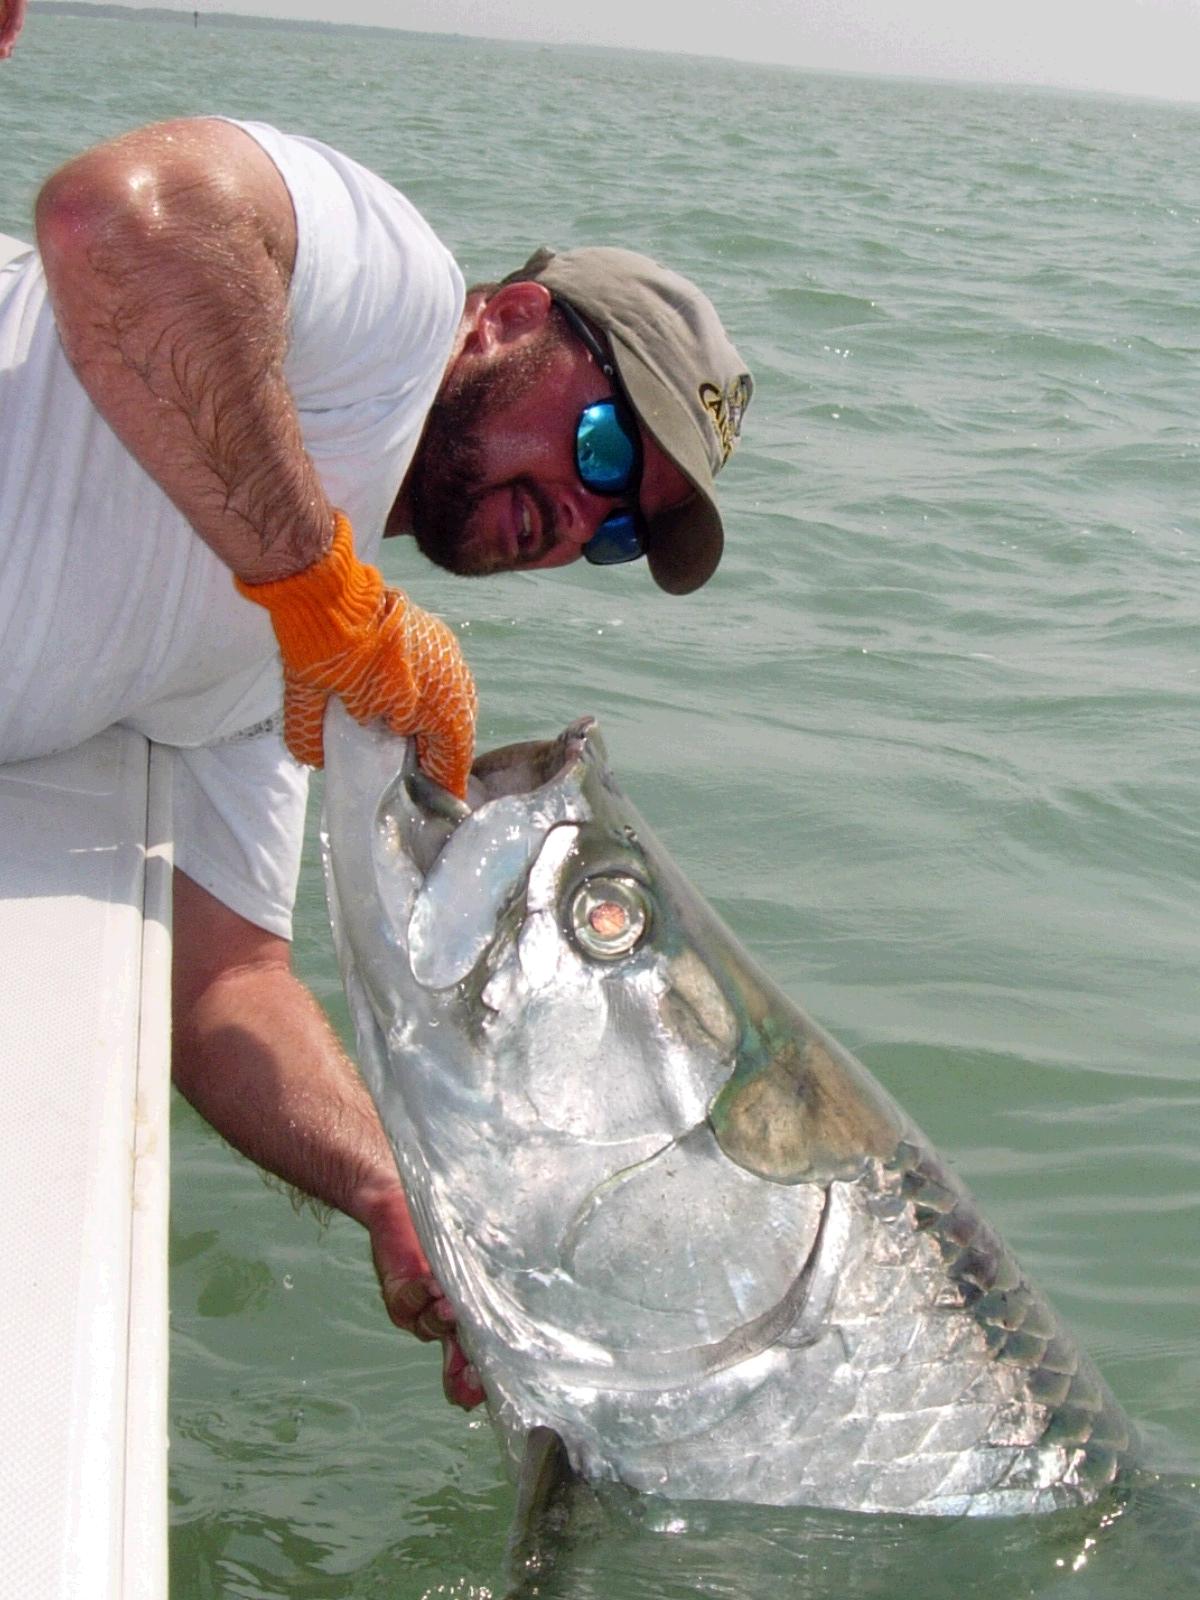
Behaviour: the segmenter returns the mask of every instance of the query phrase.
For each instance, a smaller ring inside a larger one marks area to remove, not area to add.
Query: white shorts
[[[290,941],[292,934],[292,914],[302,855],[309,772],[292,759],[278,732],[259,732],[211,746],[173,750],[173,824],[176,866],[221,902],[253,924]]]

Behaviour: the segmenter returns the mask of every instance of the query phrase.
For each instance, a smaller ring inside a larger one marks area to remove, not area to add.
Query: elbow
[[[87,174],[78,170],[82,163],[73,162],[52,175],[38,193],[35,209],[35,227],[38,244],[43,258],[58,258],[69,254],[73,247],[93,236],[101,220],[102,207],[95,184],[89,181]]]
[[[40,253],[48,271],[53,275],[53,268],[70,253],[72,246],[79,242],[85,226],[92,221],[86,188],[72,177],[68,167],[55,174],[43,186],[37,196],[34,217],[36,239]]]
[[[180,119],[142,127],[81,152],[49,177],[38,194],[35,207],[35,227],[42,256],[68,260],[102,240],[128,235],[132,239],[152,235],[170,219],[172,191],[184,191],[189,209],[202,202],[205,182],[216,163],[210,154],[211,124],[197,119]]]
[[[98,241],[111,231],[117,222],[137,214],[136,186],[128,181],[118,182],[96,170],[96,165],[84,156],[57,171],[42,187],[37,197],[34,217],[37,242],[48,277],[53,285],[62,273],[91,255]]]

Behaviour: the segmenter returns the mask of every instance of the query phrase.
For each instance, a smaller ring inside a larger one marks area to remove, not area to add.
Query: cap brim
[[[698,494],[695,498],[677,509],[660,514],[650,525],[650,541],[646,558],[652,575],[660,589],[672,595],[688,594],[702,587],[717,570],[723,551],[723,527],[717,510],[705,496]]]

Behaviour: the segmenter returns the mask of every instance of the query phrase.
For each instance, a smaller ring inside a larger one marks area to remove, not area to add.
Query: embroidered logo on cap
[[[726,464],[740,436],[743,417],[750,400],[753,386],[749,374],[742,374],[731,380],[724,392],[716,383],[706,382],[700,385],[699,394],[701,403],[711,419],[719,441],[722,467]]]

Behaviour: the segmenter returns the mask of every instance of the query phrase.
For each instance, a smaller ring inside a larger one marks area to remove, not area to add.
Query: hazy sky
[[[456,32],[500,38],[590,43],[723,56],[837,70],[1060,85],[1200,101],[1200,0],[731,0],[475,0],[208,0],[213,8],[272,15],[380,24],[433,32]],[[189,10],[193,0],[158,0]]]

